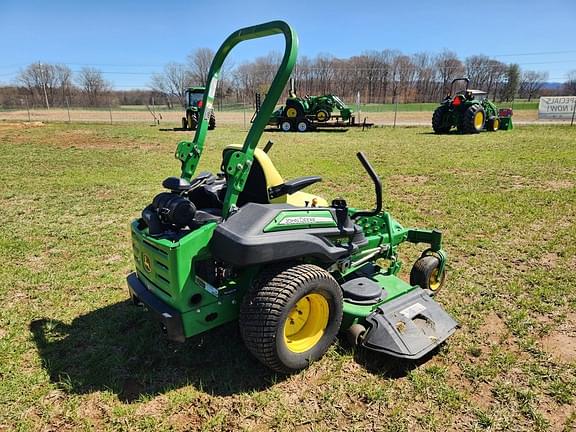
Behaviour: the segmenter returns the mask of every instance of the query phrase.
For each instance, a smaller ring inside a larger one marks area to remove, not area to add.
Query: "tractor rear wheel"
[[[462,129],[464,133],[477,133],[481,131],[484,127],[486,118],[485,109],[479,104],[473,104],[465,111],[462,125]]]
[[[245,296],[240,310],[239,323],[242,337],[247,348],[258,360],[271,369],[283,373],[292,373],[305,368],[312,362],[322,357],[336,338],[341,324],[343,312],[343,300],[341,288],[336,281],[328,272],[317,266],[308,264],[284,265],[268,268],[258,276]]]
[[[445,123],[445,117],[448,113],[448,106],[442,105],[435,109],[432,118],[432,125],[433,129],[436,134],[441,134],[448,133],[450,129],[450,125],[446,126]]]
[[[186,130],[187,128],[187,121],[186,117],[182,117],[182,129]]]
[[[302,107],[298,102],[294,100],[288,99],[286,103],[286,104],[283,115],[286,117],[293,119],[300,117],[304,115],[304,111]]]
[[[195,113],[189,112],[187,115],[187,128],[190,130],[195,130],[197,126],[198,123],[197,116]]]
[[[410,285],[419,285],[422,289],[429,290],[435,293],[439,291],[443,287],[446,276],[446,269],[439,275],[440,263],[440,259],[432,255],[425,255],[417,260],[412,267],[410,274]]]
[[[208,130],[211,130],[215,129],[216,125],[216,120],[214,112],[215,111],[211,111],[210,115],[209,120]]]

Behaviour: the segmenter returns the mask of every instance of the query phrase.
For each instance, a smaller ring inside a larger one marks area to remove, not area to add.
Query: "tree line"
[[[449,92],[453,78],[467,76],[470,80],[470,87],[486,91],[491,99],[499,101],[510,101],[517,97],[530,100],[542,94],[555,93],[544,86],[549,74],[543,71],[523,70],[516,64],[507,64],[484,55],[473,55],[462,60],[454,52],[447,50],[437,54],[421,53],[407,55],[397,50],[387,49],[379,51],[370,51],[344,59],[321,53],[313,58],[301,56],[292,73],[297,93],[301,95],[335,94],[352,103],[359,93],[362,103],[438,102]],[[130,105],[162,104],[172,107],[184,104],[184,89],[205,84],[214,53],[210,48],[198,48],[189,54],[183,63],[173,62],[166,64],[162,71],[151,75],[147,90],[115,90],[112,84],[103,78],[103,72],[95,68],[85,67],[75,74],[67,65],[36,62],[21,70],[12,86],[0,87],[0,107],[20,107],[24,104],[34,107],[44,107]],[[272,51],[267,55],[237,65],[227,64],[223,69],[217,90],[217,102],[231,103],[252,102],[256,93],[266,92],[281,61],[281,55]],[[572,71],[561,89],[555,92],[566,95],[576,95],[576,71]]]

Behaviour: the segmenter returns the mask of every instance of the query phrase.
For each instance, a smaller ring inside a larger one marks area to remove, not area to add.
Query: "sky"
[[[275,2],[271,0],[242,1],[220,0],[216,1],[174,0],[157,1],[109,0],[84,1],[78,0],[0,0],[0,84],[11,84],[20,70],[32,62],[64,63],[76,72],[85,66],[99,68],[116,89],[146,88],[153,74],[161,71],[167,62],[185,62],[187,55],[197,48],[206,47],[216,50],[230,33],[242,27],[277,19],[287,21],[298,32],[300,44],[299,54],[313,57],[320,53],[346,58],[372,50],[397,49],[406,54],[421,52],[438,53],[445,49],[453,50],[462,58],[476,54],[488,55],[506,63],[518,63],[523,70],[547,71],[551,82],[564,82],[567,71],[576,70],[576,0],[510,0],[498,2],[487,2],[415,0],[390,2],[373,0],[355,1],[348,0]],[[261,40],[242,43],[230,54],[232,63],[236,65],[274,51],[283,52],[282,37],[275,36]]]

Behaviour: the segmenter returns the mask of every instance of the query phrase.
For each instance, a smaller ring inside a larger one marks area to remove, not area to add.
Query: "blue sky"
[[[67,64],[75,71],[87,65],[101,69],[116,88],[145,88],[152,73],[159,71],[169,61],[184,62],[188,53],[199,47],[209,47],[215,50],[230,32],[242,27],[275,19],[285,19],[298,32],[300,40],[300,54],[312,57],[319,53],[329,53],[337,57],[349,57],[367,50],[398,49],[408,54],[423,51],[435,53],[447,48],[454,51],[462,58],[472,54],[486,54],[502,61],[519,63],[523,69],[549,71],[549,81],[564,81],[566,72],[576,69],[576,0],[476,2],[461,2],[423,0],[402,2],[333,0],[319,2],[294,0],[290,2],[258,1],[201,1],[191,0],[141,1],[0,0],[0,83],[10,83],[20,69],[35,61]],[[277,36],[266,40],[248,42],[233,51],[232,59],[236,64],[282,48],[282,40]]]

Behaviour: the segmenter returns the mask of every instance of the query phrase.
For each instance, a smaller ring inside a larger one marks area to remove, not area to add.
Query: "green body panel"
[[[341,328],[346,329],[352,325],[358,323],[363,324],[366,317],[376,310],[378,307],[403,295],[416,288],[394,275],[387,275],[381,272],[375,274],[372,278],[377,281],[382,288],[386,290],[387,294],[386,298],[382,301],[372,305],[360,305],[347,302],[344,302],[343,317]]]
[[[239,302],[251,277],[250,272],[222,287],[212,287],[197,277],[194,264],[211,257],[208,244],[216,227],[215,223],[207,224],[185,235],[178,242],[165,239],[157,239],[148,235],[146,229],[139,229],[139,221],[134,221],[131,226],[133,249],[137,275],[147,288],[151,292],[167,304],[182,313],[184,328],[186,338],[195,335],[237,318]],[[149,270],[143,265],[146,256],[150,263]],[[199,302],[191,303],[192,297],[199,294]],[[214,311],[217,315],[214,319],[206,320]]]
[[[302,229],[312,228],[337,227],[337,222],[333,219],[332,214],[329,210],[313,209],[303,209],[305,210],[284,211],[280,213],[265,227],[264,232],[271,232]]]

